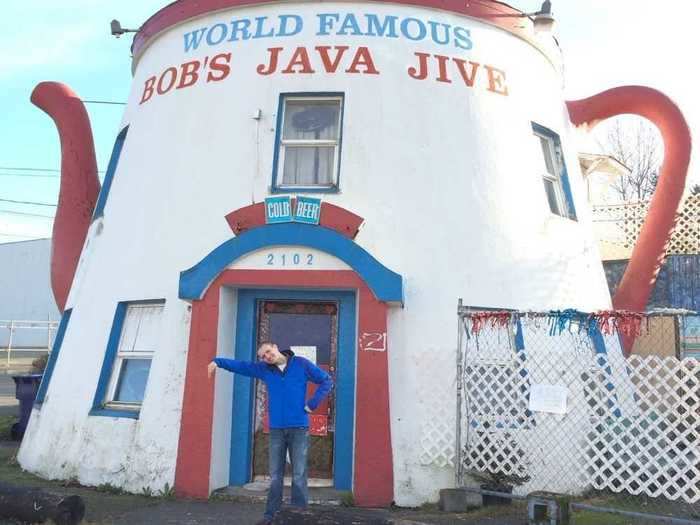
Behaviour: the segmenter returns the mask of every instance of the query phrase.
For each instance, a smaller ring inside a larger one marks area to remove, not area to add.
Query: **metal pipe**
[[[461,416],[462,374],[461,366],[462,360],[461,356],[462,342],[462,332],[461,328],[462,318],[462,297],[458,299],[457,319],[457,327],[458,335],[457,340],[456,363],[456,415],[455,438],[455,465],[456,487],[461,487],[463,484],[461,446]]]
[[[467,492],[474,493],[491,496],[504,498],[516,500],[525,501],[528,499],[528,496],[512,494],[513,493],[505,493],[487,490],[482,489],[473,487],[461,487],[461,489]]]
[[[9,336],[7,350],[7,366],[9,370],[11,358],[11,351],[13,339],[14,329],[14,321],[11,321],[9,327]]]

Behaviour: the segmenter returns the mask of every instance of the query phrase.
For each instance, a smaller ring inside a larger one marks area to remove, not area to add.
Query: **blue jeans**
[[[271,480],[270,488],[268,493],[265,517],[271,520],[274,514],[280,509],[282,502],[284,477],[287,449],[289,449],[293,476],[292,480],[291,505],[305,508],[308,502],[307,467],[308,441],[308,428],[274,428],[270,430],[269,445],[269,460]]]

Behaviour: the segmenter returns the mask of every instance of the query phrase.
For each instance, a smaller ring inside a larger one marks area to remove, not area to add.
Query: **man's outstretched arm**
[[[224,358],[215,358],[208,366],[208,374],[210,378],[217,367],[246,376],[262,379],[267,367],[264,363],[243,361],[239,360]]]
[[[307,407],[312,411],[316,409],[320,403],[328,394],[333,386],[333,382],[329,374],[309,361],[306,361],[306,375],[309,380],[319,385],[314,394],[306,403]]]

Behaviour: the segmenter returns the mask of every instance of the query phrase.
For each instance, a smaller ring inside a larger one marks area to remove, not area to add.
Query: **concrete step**
[[[261,481],[257,481],[241,486],[230,486],[219,489],[212,494],[213,498],[218,499],[245,502],[254,503],[264,503],[267,498],[267,493],[269,486],[269,482]],[[309,503],[316,505],[340,505],[349,498],[350,493],[346,491],[340,491],[330,487],[317,487],[309,486]],[[291,495],[291,486],[284,486],[284,499],[288,502]]]

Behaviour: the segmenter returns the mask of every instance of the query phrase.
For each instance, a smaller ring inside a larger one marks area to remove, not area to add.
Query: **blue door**
[[[314,292],[271,290],[239,290],[235,358],[253,360],[258,344],[263,341],[272,341],[283,350],[290,350],[313,361],[332,375],[335,385],[328,399],[311,416],[310,428],[309,477],[328,479],[337,490],[352,490],[355,364],[355,292]],[[264,384],[237,375],[234,385],[230,480],[232,485],[245,484],[256,477],[268,475],[266,396]],[[315,386],[310,382],[307,396],[312,393]]]
[[[304,357],[327,372],[335,379],[337,349],[338,315],[338,304],[333,302],[286,301],[276,300],[260,300],[258,303],[257,346],[266,341],[276,343],[281,351],[291,350],[297,356]],[[309,476],[312,478],[333,480],[333,448],[335,428],[334,421],[334,396],[333,391],[309,417]],[[257,380],[256,392],[253,461],[253,477],[267,476],[269,471],[268,454],[269,430],[267,418],[267,397],[265,383]],[[307,386],[307,399],[313,395],[316,386],[310,382]]]

